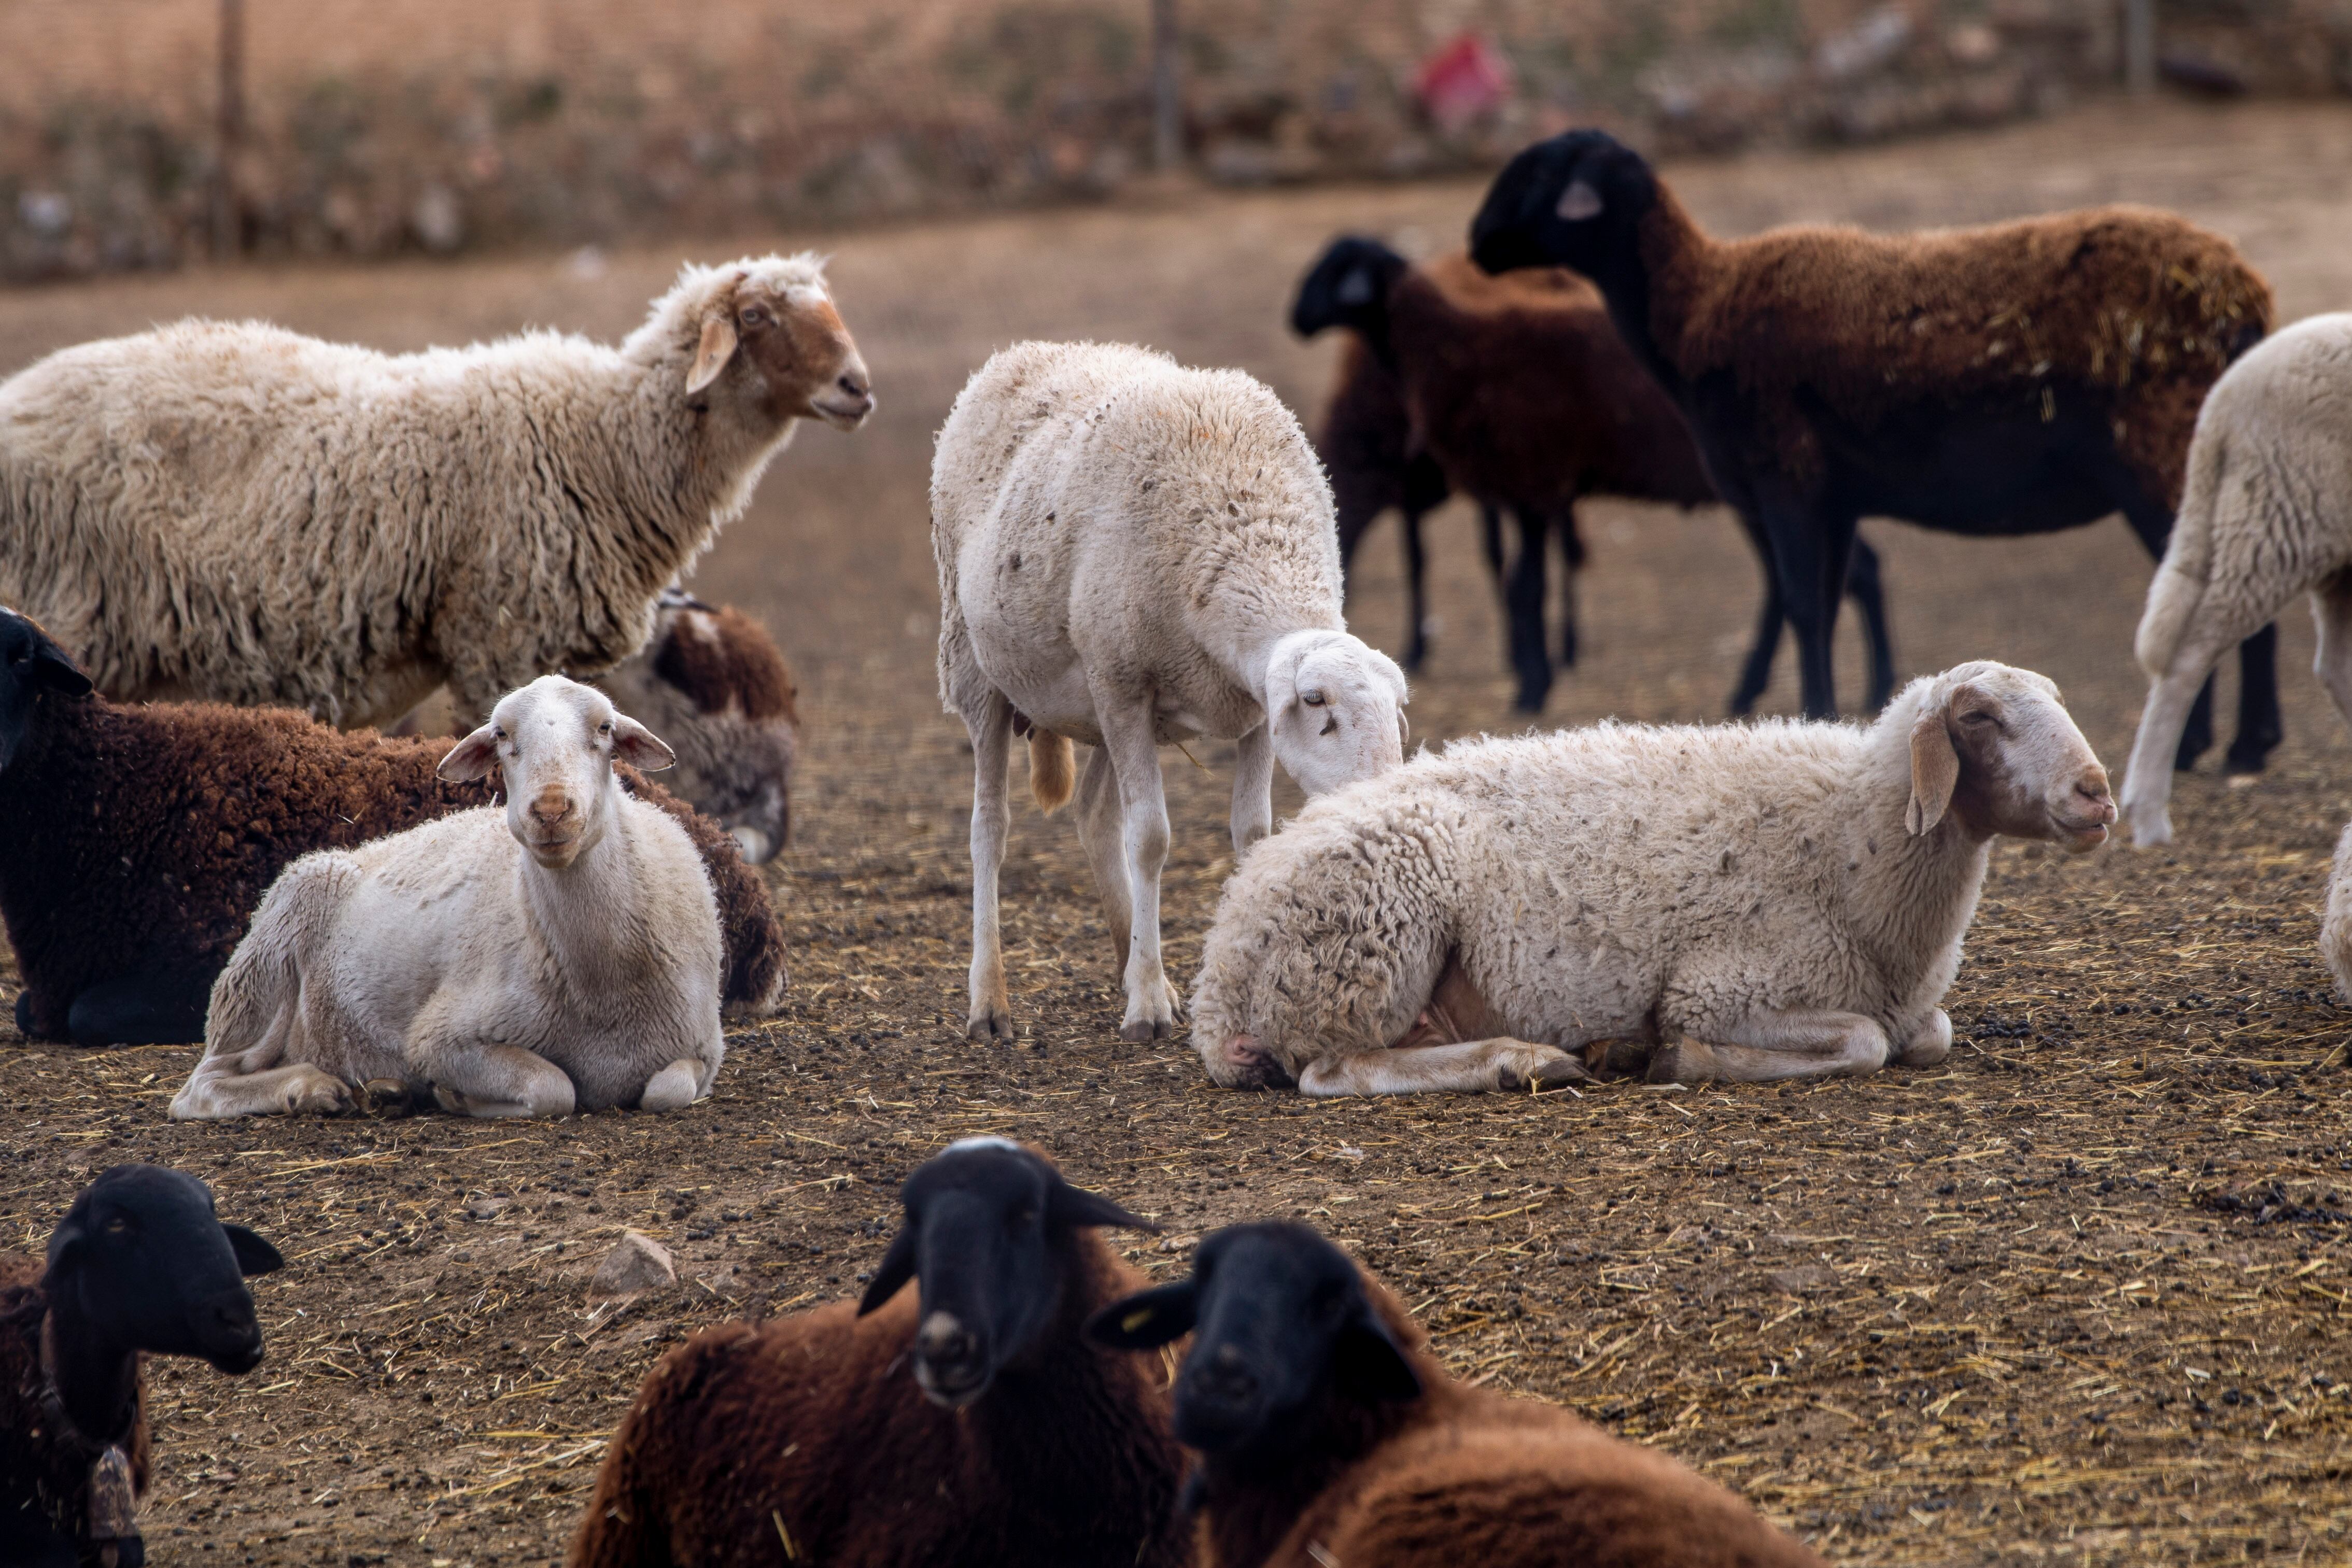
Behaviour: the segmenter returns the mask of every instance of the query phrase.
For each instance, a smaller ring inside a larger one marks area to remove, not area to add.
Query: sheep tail
[[[1066,803],[1074,794],[1076,779],[1073,744],[1067,737],[1041,727],[1034,727],[1029,733],[1030,779],[1033,795],[1041,810],[1049,816]]]
[[[2220,441],[2198,441],[2192,444],[2182,498],[2164,555],[2152,583],[2134,644],[2137,661],[2152,678],[2165,675],[2201,603],[2210,576],[2214,525],[2223,477],[2224,456]]]

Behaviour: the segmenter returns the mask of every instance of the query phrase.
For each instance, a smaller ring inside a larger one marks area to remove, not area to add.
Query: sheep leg
[[[1572,502],[1553,518],[1553,528],[1563,556],[1564,572],[1563,595],[1563,621],[1559,661],[1561,668],[1573,668],[1579,653],[1578,582],[1587,557],[1578,527]]]
[[[1890,634],[1886,624],[1878,553],[1857,532],[1853,541],[1846,579],[1846,592],[1861,613],[1870,664],[1868,709],[1874,712],[1883,708],[1894,692],[1895,680]]]
[[[2311,599],[2317,638],[2315,671],[2347,723],[2352,723],[2352,569],[2335,573],[2312,591]]]
[[[1267,835],[1272,830],[1271,795],[1274,764],[1269,725],[1263,722],[1240,737],[1236,743],[1236,766],[1231,811],[1231,832],[1236,861],[1255,841]]]
[[[2137,846],[2170,843],[2173,832],[2168,815],[2168,800],[2177,756],[2185,748],[2181,737],[2197,705],[2210,706],[2211,668],[2235,638],[2234,627],[2207,624],[2202,615],[2178,644],[2168,669],[2152,683],[2127,764],[2118,808]]]
[[[1320,1058],[1306,1066],[1297,1079],[1301,1092],[1315,1097],[1391,1094],[1430,1091],[1476,1092],[1554,1088],[1588,1080],[1582,1062],[1558,1048],[1504,1036],[1473,1041],[1407,1046]]]
[[[1826,1009],[1759,1013],[1741,1021],[1717,1041],[1702,1041],[1686,1037],[1653,1052],[1646,1078],[1652,1082],[1762,1082],[1836,1075],[1866,1075],[1882,1068],[1892,1055],[1888,1036],[1878,1023],[1859,1014]]]
[[[681,1059],[668,1064],[651,1076],[641,1092],[638,1107],[642,1111],[660,1113],[680,1110],[691,1105],[707,1085],[704,1077],[704,1064],[693,1059]]]
[[[173,1044],[203,1040],[211,985],[218,971],[197,963],[139,969],[96,983],[75,995],[68,1010],[67,1037],[80,1045]]]
[[[1548,518],[1526,508],[1514,508],[1521,537],[1518,550],[1505,587],[1509,658],[1519,682],[1516,704],[1520,712],[1541,712],[1554,677],[1543,628],[1547,577]]]
[[[1408,601],[1409,629],[1402,666],[1409,673],[1418,673],[1427,655],[1428,622],[1424,545],[1422,528],[1423,512],[1407,507],[1401,514],[1402,541]]]
[[[479,1118],[568,1116],[575,1109],[576,1091],[569,1076],[560,1067],[523,1047],[467,1040],[428,1042],[413,1051],[411,1061],[431,1082],[436,1099],[446,1112]]]
[[[1162,965],[1160,932],[1160,879],[1170,835],[1151,701],[1147,692],[1139,701],[1097,685],[1092,695],[1122,805],[1122,845],[1132,922],[1124,976],[1127,1007],[1118,1032],[1123,1040],[1137,1043],[1168,1037],[1174,1030],[1177,998]]]
[[[293,1024],[289,1014],[275,1021],[264,1040],[247,1050],[210,1054],[201,1060],[172,1103],[168,1114],[174,1120],[215,1120],[258,1114],[330,1113],[350,1109],[353,1101],[349,1086],[310,1062],[283,1062],[284,1046]]]
[[[969,832],[973,882],[973,947],[970,976],[967,1039],[1011,1040],[1013,1036],[999,925],[999,876],[1009,829],[1010,813],[1007,783],[1013,709],[1002,694],[991,689],[976,710],[968,708],[963,715],[974,754],[974,802]]]
[[[1834,626],[1843,595],[1856,519],[1849,516],[1820,516],[1793,502],[1765,502],[1762,527],[1769,541],[1790,623],[1794,632],[1800,653],[1803,714],[1809,720],[1837,717],[1832,653]]]
[[[1121,845],[1123,820],[1119,805],[1117,777],[1106,747],[1092,748],[1077,790],[1077,824],[1081,843],[1088,858],[1113,946],[1114,974],[1123,979],[1128,960],[1131,922],[1127,869]]]
[[[1750,714],[1768,684],[1785,622],[1785,609],[1778,575],[1770,560],[1768,543],[1749,531],[1764,567],[1765,593],[1750,646],[1727,708],[1734,717]],[[1743,525],[1749,520],[1741,513]]]

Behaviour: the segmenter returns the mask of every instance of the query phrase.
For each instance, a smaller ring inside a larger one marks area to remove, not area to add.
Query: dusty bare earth
[[[1198,361],[1244,364],[1311,407],[1330,360],[1281,330],[1286,287],[1330,233],[1366,226],[1451,244],[1477,194],[1462,184],[1168,199],[1159,205],[821,236],[884,400],[866,433],[804,435],[705,566],[696,586],[765,615],[796,664],[809,727],[795,842],[771,875],[798,954],[784,1015],[736,1036],[715,1100],[683,1115],[488,1125],[436,1118],[169,1125],[163,1110],[193,1051],[37,1051],[0,1033],[5,1240],[36,1249],[88,1174],[128,1158],[191,1168],[294,1260],[259,1286],[270,1359],[242,1382],[178,1364],[153,1369],[162,1459],[148,1524],[161,1563],[519,1563],[559,1555],[604,1437],[651,1359],[696,1325],[853,1294],[892,1228],[897,1179],[950,1137],[988,1130],[1028,1137],[1168,1228],[1134,1256],[1173,1270],[1202,1230],[1247,1217],[1304,1215],[1346,1239],[1412,1302],[1461,1375],[1571,1406],[1699,1465],[1842,1561],[2108,1563],[2352,1560],[2352,1070],[2313,943],[2330,844],[2352,810],[2347,733],[2309,675],[2309,625],[2290,615],[2282,661],[2290,739],[2259,781],[2181,780],[2175,852],[2000,851],[1950,1008],[1961,1041],[1946,1068],[1814,1088],[1652,1091],[1325,1104],[1208,1088],[1187,1045],[1122,1046],[1108,946],[1070,828],[1024,813],[1008,876],[1008,936],[1023,1040],[1009,1050],[962,1041],[969,757],[935,698],[924,492],[929,432],[989,349],[1025,335],[1135,337]],[[2289,318],[2352,301],[2352,114],[2340,108],[2170,108],[1862,153],[1769,156],[1672,171],[1696,210],[1726,231],[1809,216],[1926,225],[2122,197],[2179,207],[2236,235],[2273,280]],[[561,259],[172,277],[0,298],[0,364],[187,311],[271,317],[299,329],[401,349],[541,322],[612,335],[630,325],[677,258],[649,251],[586,276]],[[2127,649],[2149,566],[2116,523],[2049,539],[1969,543],[1877,522],[1906,673],[1990,654],[2051,673],[2104,757],[2120,763],[2141,696]],[[1728,688],[1759,588],[1755,565],[1721,516],[1591,507],[1584,658],[1545,720],[1710,718]],[[1464,516],[1436,529],[1438,648],[1411,709],[1423,737],[1512,728],[1496,619]],[[1187,974],[1221,876],[1229,755],[1168,758],[1177,837],[1166,902],[1173,967]],[[586,1311],[583,1276],[624,1224],[675,1246],[693,1282],[614,1315]],[[1391,538],[1373,538],[1358,588],[1359,627],[1392,645],[1402,630]],[[1789,659],[1769,706],[1794,706]]]

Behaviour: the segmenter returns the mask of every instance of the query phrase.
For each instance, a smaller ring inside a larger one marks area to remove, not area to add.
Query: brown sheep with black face
[[[24,981],[15,1019],[27,1038],[96,1044],[201,1040],[211,987],[278,871],[311,850],[345,848],[493,800],[496,782],[447,783],[436,776],[449,742],[336,731],[291,711],[173,704],[117,705],[90,693],[89,678],[32,621],[0,609],[0,907]],[[697,843],[719,903],[725,946],[725,998],[731,1010],[772,1011],[785,982],[783,937],[764,888],[724,829],[626,769],[623,785],[668,811]]]
[[[1801,654],[1805,714],[1835,716],[1831,638],[1859,517],[1882,515],[1950,532],[1992,537],[2059,531],[2121,512],[2151,554],[2161,554],[2173,522],[2197,413],[2210,387],[2270,329],[2274,307],[2268,285],[2228,239],[2170,214],[2131,206],[2099,207],[1971,228],[1890,236],[1809,225],[1727,241],[1706,235],[1641,157],[1602,131],[1578,130],[1524,150],[1496,179],[1472,226],[1472,256],[1487,272],[1569,266],[1597,284],[1623,342],[1683,411],[1721,495],[1769,544]],[[2242,707],[2231,766],[2257,770],[2279,738],[2273,627],[2242,644]],[[2210,683],[2176,758],[2185,767],[2211,741]]]

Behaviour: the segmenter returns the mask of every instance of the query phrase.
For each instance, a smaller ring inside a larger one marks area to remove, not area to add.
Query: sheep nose
[[[2109,783],[2103,768],[2095,768],[2077,779],[2074,793],[2095,809],[2101,821],[2111,822],[2116,819],[2116,808],[2111,795]]]
[[[1202,1392],[1225,1403],[1242,1403],[1255,1396],[1258,1387],[1258,1380],[1242,1353],[1233,1344],[1220,1346],[1199,1370],[1197,1380]]]
[[[918,1355],[930,1363],[953,1363],[971,1359],[975,1347],[973,1336],[956,1317],[944,1312],[934,1312],[923,1321],[917,1334],[915,1347]]]
[[[840,390],[855,399],[863,399],[870,397],[870,382],[867,375],[862,367],[855,367],[842,372],[837,379],[836,384]]]
[[[546,825],[555,825],[572,813],[572,803],[567,796],[555,792],[547,792],[536,797],[529,808],[529,814],[536,821]]]

